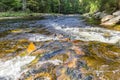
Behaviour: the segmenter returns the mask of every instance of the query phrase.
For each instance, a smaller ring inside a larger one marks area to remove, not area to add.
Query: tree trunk
[[[23,4],[22,9],[24,11],[26,11],[26,0],[22,0],[22,6]]]
[[[60,11],[61,9],[61,5],[59,3],[58,13],[62,12]]]
[[[59,0],[58,11],[59,14],[61,11],[61,1]]]
[[[118,0],[118,7],[120,10],[120,0]]]

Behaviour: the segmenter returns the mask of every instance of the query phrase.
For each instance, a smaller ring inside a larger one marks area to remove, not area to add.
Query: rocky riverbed
[[[119,80],[120,78],[120,74],[119,70],[120,66],[119,60],[120,62],[120,32],[118,31],[101,28],[97,26],[93,26],[89,25],[85,22],[80,15],[66,15],[52,16],[48,15],[50,16],[44,16],[44,19],[38,20],[19,21],[14,22],[8,21],[10,22],[1,22],[0,25],[0,80]]]

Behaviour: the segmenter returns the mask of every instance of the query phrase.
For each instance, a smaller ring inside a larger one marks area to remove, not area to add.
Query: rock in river
[[[106,26],[112,26],[120,22],[120,16],[116,16],[118,17],[115,17],[105,22],[101,23],[101,25]]]
[[[115,16],[111,15],[106,15],[108,16],[104,16],[101,20],[102,23],[107,21],[113,18]]]

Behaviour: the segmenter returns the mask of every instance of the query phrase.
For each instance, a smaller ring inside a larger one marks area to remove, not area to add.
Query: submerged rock
[[[85,75],[80,72],[82,71],[78,70],[88,65],[85,64],[85,62],[79,60],[81,59],[79,57],[84,55],[80,55],[83,54],[82,50],[80,48],[73,46],[75,47],[69,47],[69,44],[67,44],[63,47],[67,47],[70,49],[65,49],[67,48],[56,50],[51,52],[51,51],[47,53],[44,53],[43,56],[41,56],[37,63],[32,65],[32,67],[25,73],[23,74],[25,75],[20,78],[23,79],[27,80],[32,79],[44,79],[42,78],[46,79],[48,76],[49,80],[60,80],[64,79],[69,80],[75,80],[84,79],[85,77]],[[50,47],[51,49],[52,51],[52,47]],[[45,47],[46,46],[42,47],[45,48]],[[63,43],[65,42],[60,42]],[[48,47],[47,45],[46,47]]]
[[[56,55],[63,54],[64,52],[64,50],[63,49],[59,49],[61,50],[54,51],[50,53],[45,54],[41,59],[40,57],[40,61],[42,61],[47,60]]]
[[[116,47],[118,46],[103,43],[95,42],[90,42],[89,45],[83,46],[85,47],[84,50],[86,54],[83,58],[82,56],[83,61],[84,59],[86,63],[89,68],[87,71],[87,73],[90,73],[97,76],[93,76],[93,79],[97,80],[102,79],[106,79],[104,80],[109,79],[107,80],[112,79],[110,80],[117,79],[115,80],[119,79],[118,76],[119,74],[120,76],[119,71],[119,67],[120,55],[120,51],[119,47]],[[118,71],[116,72],[117,74],[117,75],[113,73],[115,72],[113,71]],[[112,75],[115,77],[110,76]]]
[[[96,59],[96,57],[103,59],[104,60],[105,58],[107,62],[107,60],[113,61],[116,60],[120,57],[120,53],[119,55],[120,51],[119,47],[115,46],[116,45],[111,45],[104,43],[95,42],[90,42],[88,47],[87,45],[85,52],[89,54],[88,55],[94,55]],[[87,49],[88,49],[88,50],[87,51]],[[93,57],[94,56],[92,56],[92,57]]]
[[[14,80],[15,76],[15,80],[65,80],[97,80],[110,80],[110,79],[114,80],[118,80],[120,75],[119,70],[120,66],[119,61],[120,63],[120,50],[119,46],[113,45],[114,43],[118,44],[119,42],[120,36],[120,32],[111,30],[103,29],[105,28],[92,27],[83,23],[84,22],[83,20],[79,20],[78,16],[61,16],[57,17],[52,17],[54,18],[48,17],[48,18],[44,20],[40,20],[32,22],[30,21],[26,23],[22,23],[27,25],[22,25],[20,25],[24,27],[21,27],[24,33],[20,31],[18,31],[10,30],[9,36],[5,36],[4,39],[0,38],[1,42],[0,43],[0,57],[6,58],[2,56],[8,52],[9,55],[6,56],[8,60],[1,61],[4,59],[1,59],[0,64],[0,79],[10,79]],[[31,41],[34,41],[34,43],[36,47],[30,47],[28,51],[35,50],[30,55],[34,55],[34,57],[30,56],[29,55],[29,59],[26,55],[26,51],[27,47]],[[31,27],[34,27],[34,29],[32,28],[31,29],[30,31],[24,32],[24,28],[27,26],[28,28]],[[13,56],[13,51],[16,55],[14,57],[13,59],[8,59],[8,56]],[[3,41],[10,38],[9,42],[5,42]],[[16,57],[20,54],[23,57]],[[44,25],[41,27],[37,25],[41,25],[42,24]],[[52,33],[56,35],[53,35],[48,33]],[[106,42],[104,43],[99,43],[101,42]],[[41,30],[36,30],[36,29],[40,29]],[[108,19],[104,19],[109,21]],[[19,26],[18,22],[17,25]],[[14,24],[15,25],[10,25],[12,26],[16,25]],[[12,78],[11,75],[13,75],[13,76]],[[111,44],[106,44],[109,43]]]
[[[83,79],[84,80],[86,78],[86,74],[83,70],[82,72],[81,69],[84,68],[86,69],[84,65],[86,65],[84,62],[80,61],[78,60],[80,59],[76,60],[74,64],[77,66],[71,67],[67,64],[62,66],[57,67],[57,71],[56,69],[57,73],[56,71],[57,75],[57,79],[60,80],[64,79],[69,80],[76,80]],[[72,62],[71,60],[70,62]]]

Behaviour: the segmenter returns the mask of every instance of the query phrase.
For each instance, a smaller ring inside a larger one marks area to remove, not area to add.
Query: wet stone
[[[50,53],[45,54],[41,59],[40,57],[40,61],[42,61],[47,60],[56,55],[61,54],[62,54],[63,50],[64,49],[59,49],[61,50],[57,50]]]
[[[54,72],[55,67],[57,67],[54,65],[50,63],[46,63],[40,66],[41,66],[30,70],[24,74],[24,77],[22,77],[24,79],[30,78],[31,76],[37,76],[38,74],[42,74],[42,76],[40,75],[42,77],[44,76],[44,77],[47,77],[47,75],[45,74],[46,73],[48,74],[51,75],[52,78],[55,79],[55,75],[54,74],[56,73]],[[39,77],[39,76],[38,76]],[[40,78],[39,79],[40,79]]]
[[[93,76],[88,76],[83,80],[93,80]]]

